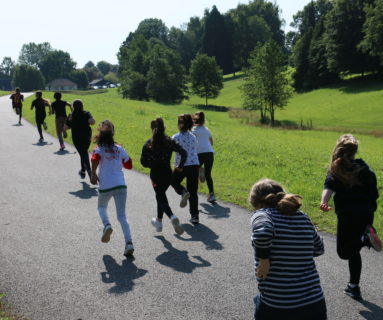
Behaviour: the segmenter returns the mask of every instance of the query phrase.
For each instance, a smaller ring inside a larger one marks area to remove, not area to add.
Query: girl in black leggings
[[[171,221],[175,231],[178,234],[182,234],[184,231],[180,224],[179,220],[173,213],[169,205],[166,192],[170,185],[172,174],[170,163],[172,152],[178,152],[181,156],[181,160],[176,170],[182,171],[187,156],[186,151],[169,137],[165,135],[165,128],[163,120],[159,117],[151,122],[152,137],[147,141],[143,147],[141,157],[141,163],[143,166],[151,169],[150,174],[154,191],[155,191],[157,203],[157,217],[152,219],[152,224],[156,229],[157,233],[162,231],[162,221],[164,212],[168,216]]]
[[[38,131],[40,137],[39,141],[40,143],[44,142],[44,138],[42,132],[42,125],[46,131],[47,130],[47,126],[45,122],[46,114],[46,109],[44,108],[48,107],[49,109],[49,116],[52,112],[51,111],[51,106],[48,100],[42,98],[42,93],[41,91],[37,91],[35,95],[36,99],[32,102],[31,109],[32,111],[35,107],[35,119]]]
[[[373,227],[374,212],[377,208],[377,204],[378,194],[376,177],[374,173],[362,159],[354,159],[358,149],[358,141],[351,134],[340,137],[333,152],[330,169],[326,179],[320,207],[322,211],[328,211],[331,209],[328,204],[332,194],[334,193],[334,200],[335,210],[338,219],[337,230],[337,253],[341,259],[348,260],[350,276],[350,280],[344,291],[348,295],[355,299],[361,299],[359,284],[362,266],[362,262],[360,251],[363,246],[371,247],[378,251],[382,251],[382,244]]]
[[[91,142],[92,130],[90,126],[96,123],[89,111],[83,110],[83,104],[81,100],[76,100],[73,102],[74,112],[68,116],[66,123],[65,130],[69,128],[72,130],[72,140],[74,145],[80,156],[81,166],[79,173],[81,178],[85,178],[86,172],[87,172],[90,178],[91,174],[91,169],[88,150]]]

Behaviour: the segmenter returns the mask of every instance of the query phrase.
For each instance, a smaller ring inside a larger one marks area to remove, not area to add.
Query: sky
[[[3,11],[0,21],[0,26],[2,43],[0,47],[0,59],[9,55],[13,60],[17,61],[22,45],[31,42],[39,43],[49,42],[53,48],[69,52],[73,60],[77,62],[77,67],[83,67],[86,62],[90,60],[96,63],[103,60],[113,63],[117,63],[116,55],[121,44],[126,38],[130,32],[134,32],[140,22],[147,18],[159,18],[169,27],[180,27],[183,23],[187,23],[192,16],[202,17],[205,9],[215,5],[222,14],[235,7],[240,3],[248,3],[248,0],[60,0],[20,0],[16,2],[12,0],[1,0]],[[292,15],[303,8],[311,0],[275,0],[282,12],[282,18],[286,21],[285,30],[290,30],[289,25],[292,19]]]

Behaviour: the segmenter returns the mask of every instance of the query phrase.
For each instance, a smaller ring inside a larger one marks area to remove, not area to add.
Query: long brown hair
[[[194,124],[202,126],[203,124],[204,126],[205,120],[205,116],[204,112],[200,111],[196,113],[195,114],[193,117]]]
[[[115,132],[113,123],[109,120],[105,120],[100,123],[100,124],[98,128],[98,133],[93,139],[96,144],[100,146],[104,146],[108,148],[113,148],[115,144],[114,137],[114,132]]]
[[[160,149],[170,142],[170,138],[169,137],[165,135],[165,127],[163,119],[159,117],[152,121],[151,122],[152,136],[151,141],[149,146],[154,150],[158,150]]]
[[[360,183],[359,174],[362,169],[360,165],[353,161],[358,150],[359,141],[351,134],[347,134],[341,136],[337,141],[337,143],[333,151],[331,160],[330,169],[332,175],[342,183],[351,186],[356,185]]]
[[[182,114],[178,116],[178,123],[180,130],[181,131],[186,132],[190,130],[193,126],[193,120],[191,115],[189,114]]]
[[[262,179],[255,183],[251,189],[249,197],[249,201],[251,205],[255,208],[276,208],[282,213],[287,215],[291,215],[295,213],[301,207],[302,203],[301,199],[302,199],[299,195],[291,194],[287,194],[279,183],[273,180],[269,179]]]

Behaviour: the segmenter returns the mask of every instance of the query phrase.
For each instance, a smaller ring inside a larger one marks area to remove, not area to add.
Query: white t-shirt
[[[197,151],[197,140],[195,136],[195,135],[188,131],[189,132],[180,132],[174,135],[173,135],[172,139],[180,145],[187,153],[187,158],[185,163],[184,166],[199,165],[199,161]],[[175,161],[174,166],[178,168],[180,161],[181,157],[179,153],[176,153]]]
[[[115,144],[113,148],[111,149],[104,146],[97,146],[94,150],[91,158],[99,160],[99,170],[98,174],[99,180],[99,191],[107,191],[113,189],[117,187],[126,186],[123,171],[123,162],[127,163],[130,159],[127,153],[122,146]]]
[[[197,140],[197,153],[207,153],[214,152],[214,150],[211,144],[210,139],[212,136],[209,130],[209,129],[204,126],[196,126],[192,128],[192,133],[196,136]]]

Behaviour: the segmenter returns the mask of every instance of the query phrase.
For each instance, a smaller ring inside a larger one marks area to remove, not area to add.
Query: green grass
[[[4,294],[0,294],[0,320],[15,320],[15,318],[9,315],[9,311],[7,307],[2,301],[5,295]]]
[[[206,111],[207,125],[214,135],[216,156],[213,172],[216,192],[219,199],[247,207],[247,199],[250,188],[254,182],[263,177],[269,177],[282,183],[288,191],[302,195],[304,199],[304,209],[323,230],[334,232],[335,226],[335,213],[321,213],[318,208],[323,183],[326,173],[326,167],[336,140],[340,134],[336,132],[286,130],[265,128],[243,125],[239,120],[230,118],[227,112]],[[137,171],[149,172],[138,163],[142,146],[151,134],[149,127],[150,121],[157,116],[164,117],[168,134],[172,136],[176,131],[177,115],[181,113],[193,113],[198,110],[187,104],[173,105],[166,105],[149,102],[134,101],[121,99],[116,90],[109,90],[108,93],[96,95],[82,96],[86,110],[92,113],[97,122],[106,119],[112,120],[116,127],[116,140],[125,146],[132,158]],[[381,154],[378,150],[383,150],[383,140],[374,137],[365,135],[357,135],[361,141],[360,154],[371,166],[377,174],[379,185],[383,186],[383,164]],[[383,201],[379,200],[379,209],[376,215],[376,227],[383,235]],[[30,98],[25,104],[24,116],[34,123],[34,114],[26,107],[30,105]],[[47,121],[50,133],[54,134],[54,118],[49,116]],[[72,101],[78,96],[64,94],[64,100]],[[202,184],[200,191],[207,193],[206,184]],[[52,100],[52,93],[43,95]],[[31,138],[38,139],[37,129],[36,136]]]
[[[8,95],[12,92],[0,90],[0,96],[3,96]]]

